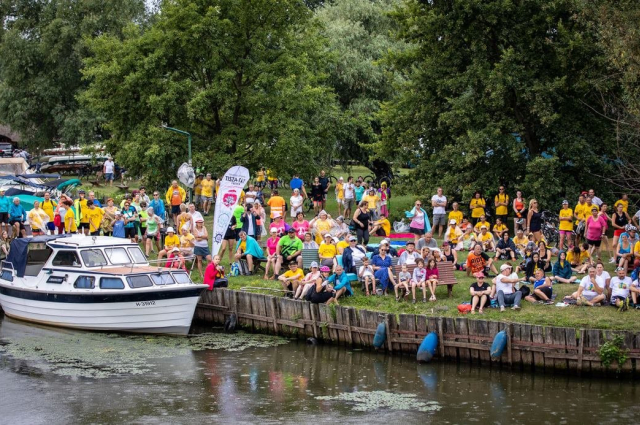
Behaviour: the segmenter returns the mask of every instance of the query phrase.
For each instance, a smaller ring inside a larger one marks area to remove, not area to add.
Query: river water
[[[117,335],[70,331],[36,326],[4,318],[0,322],[0,424],[181,423],[380,423],[393,424],[490,422],[495,423],[553,423],[617,422],[634,423],[640,416],[640,393],[631,380],[578,379],[574,377],[530,374],[473,366],[438,362],[419,366],[411,356],[391,356],[381,353],[326,346],[309,346],[302,342],[245,334],[226,335],[210,331],[202,335],[183,338]]]

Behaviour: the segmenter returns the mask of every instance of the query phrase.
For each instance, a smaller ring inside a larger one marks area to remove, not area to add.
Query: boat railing
[[[2,260],[1,263],[1,269],[4,269],[5,267],[5,265],[9,265],[11,270],[15,270],[15,268],[12,262],[6,260]],[[7,267],[5,268],[9,269],[9,267]]]
[[[110,267],[114,265],[125,267],[129,267],[131,272],[133,272],[133,269],[138,266],[157,266],[159,272],[163,267],[165,267],[167,262],[173,261],[177,258],[185,262],[192,261],[192,265],[189,271],[189,276],[195,264],[196,254],[190,254],[188,255],[183,255],[178,257],[157,259],[149,259],[144,263],[133,263],[111,264],[105,264],[101,265],[101,271],[105,266]]]

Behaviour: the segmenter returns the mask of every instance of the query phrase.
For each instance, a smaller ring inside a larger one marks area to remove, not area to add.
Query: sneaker
[[[614,264],[616,262],[614,257],[611,257],[609,261],[610,264]]]
[[[548,299],[550,300],[545,301],[545,305],[552,305],[556,303],[551,299]]]
[[[515,311],[519,310],[521,307],[518,305],[514,305],[511,309]]]
[[[400,302],[400,297],[396,297],[396,301],[399,302]]]
[[[422,302],[425,303],[427,302],[427,298],[423,298]]]
[[[416,299],[413,299],[412,302],[414,304],[416,304]]]
[[[500,312],[504,312],[505,311],[505,307],[503,306],[500,307]]]

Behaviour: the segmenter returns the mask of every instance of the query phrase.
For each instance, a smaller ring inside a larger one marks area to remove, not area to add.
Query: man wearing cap
[[[175,233],[174,227],[167,227],[166,234],[164,242],[164,249],[159,252],[157,259],[160,260],[175,248],[180,248],[180,241],[179,237]]]
[[[437,194],[433,195],[431,199],[431,203],[433,208],[433,222],[432,229],[438,228],[438,238],[442,237],[442,232],[444,228],[446,220],[446,214],[447,198],[443,194],[443,190],[440,186],[437,189]]]
[[[617,307],[621,311],[628,309],[630,292],[632,284],[632,281],[630,277],[626,276],[626,267],[618,267],[616,270],[616,275],[611,280],[609,285],[610,291],[610,305]]]
[[[289,263],[289,270],[282,274],[278,278],[283,288],[286,292],[286,296],[291,298],[296,292],[301,281],[304,277],[304,274],[301,268],[299,268],[297,262],[293,261]]]
[[[108,159],[104,162],[103,167],[103,174],[105,179],[109,184],[109,186],[112,186],[114,178],[114,170],[115,164],[112,158],[113,157],[108,157]]]
[[[11,205],[11,200],[5,196],[5,190],[0,190],[0,221],[1,231],[8,231],[9,225],[9,209]]]
[[[573,223],[573,219],[574,215],[572,210],[569,206],[568,200],[563,200],[562,204],[562,208],[559,213],[559,229],[560,237],[558,247],[563,250],[565,238],[568,246],[572,246]]]
[[[431,249],[437,248],[438,246],[437,242],[433,237],[432,233],[430,232],[426,232],[423,236],[423,237],[418,240],[417,246],[417,250],[420,251],[425,247],[427,247]]]
[[[408,241],[406,245],[406,249],[400,256],[398,261],[398,265],[415,265],[417,260],[421,258],[420,254],[415,251],[415,245],[414,241]]]
[[[466,270],[467,276],[480,272],[485,273],[486,276],[489,269],[497,275],[497,270],[493,264],[493,259],[489,257],[486,253],[482,251],[482,247],[481,244],[476,244],[473,251],[469,253],[467,257],[466,266]]]
[[[505,312],[505,306],[512,305],[512,310],[516,310],[520,309],[520,304],[523,293],[515,289],[515,286],[519,281],[517,273],[513,272],[513,267],[510,263],[506,263],[500,266],[500,272],[493,281],[495,285],[492,289],[492,295],[496,294],[501,312]]]
[[[357,268],[356,263],[361,262],[366,255],[366,249],[360,245],[357,245],[357,238],[354,236],[349,236],[348,239],[349,246],[343,250],[343,266],[346,273],[357,273]]]
[[[302,242],[296,235],[295,229],[289,228],[286,235],[280,238],[276,250],[277,259],[274,271],[276,278],[278,276],[283,263],[287,264],[291,262],[296,262],[301,270],[302,268],[302,259],[301,252],[303,248]]]
[[[450,244],[454,250],[459,251],[463,249],[463,242],[462,240],[463,234],[462,230],[458,227],[455,219],[450,219],[449,224],[445,233],[444,237],[444,241]]]
[[[180,205],[186,200],[186,192],[183,188],[179,186],[177,180],[173,180],[171,185],[166,192],[165,197],[167,204],[171,206],[171,212],[173,220],[174,225],[178,224],[177,216],[181,213],[180,209]]]

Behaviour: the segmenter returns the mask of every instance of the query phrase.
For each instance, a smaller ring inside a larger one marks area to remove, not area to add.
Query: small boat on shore
[[[152,266],[138,246],[127,239],[108,237],[87,237],[79,235],[52,235],[18,239],[12,242],[9,256],[2,262],[0,272],[0,305],[8,317],[55,326],[88,330],[184,335],[188,333],[199,297],[207,285],[193,283],[185,270]]]

